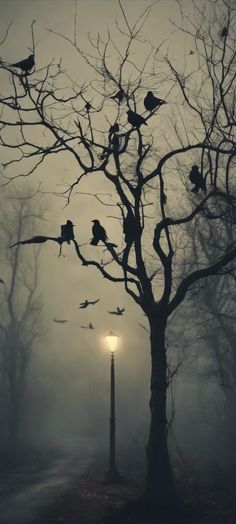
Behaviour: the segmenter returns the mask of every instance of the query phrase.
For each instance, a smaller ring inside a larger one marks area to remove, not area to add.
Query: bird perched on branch
[[[224,27],[221,32],[221,38],[226,38],[228,35],[228,31],[227,27]]]
[[[190,182],[195,186],[191,191],[194,193],[198,193],[198,192],[200,189],[204,191],[205,194],[206,192],[206,183],[202,175],[199,171],[199,169],[197,165],[193,165],[190,172],[189,177]]]
[[[108,313],[113,315],[122,316],[125,311],[125,308],[123,308],[117,307],[115,311],[108,311]]]
[[[114,133],[118,133],[119,131],[119,124],[116,122],[114,125],[110,126],[109,132],[109,136],[113,135]]]
[[[120,90],[114,95],[110,97],[110,98],[114,100],[118,100],[118,103],[121,103],[125,97],[125,94],[123,90],[122,89]]]
[[[73,231],[74,225],[71,220],[68,219],[66,223],[67,224],[61,225],[61,236],[62,242],[67,242],[67,244],[70,244],[70,240],[73,240],[74,238],[74,233]]]
[[[132,110],[128,110],[127,112],[128,118],[128,122],[134,127],[135,127],[139,128],[142,124],[147,125],[146,121],[145,120],[142,116],[137,113],[133,112]]]
[[[92,245],[96,245],[101,241],[106,244],[108,239],[106,231],[103,226],[102,227],[99,221],[100,220],[94,219],[96,220],[92,220],[93,224],[92,229],[93,237],[90,243]],[[115,244],[109,243],[110,246],[117,247],[117,245]]]
[[[85,108],[88,113],[91,108],[92,107],[90,103],[88,102],[86,102],[85,107]]]
[[[144,99],[144,105],[146,110],[151,111],[159,107],[164,104],[168,103],[167,102],[153,95],[152,91],[148,91],[148,92],[145,98]]]
[[[86,299],[85,298],[84,302],[81,302],[79,308],[82,309],[86,308],[90,305],[94,305],[100,301],[100,299],[98,299],[94,301],[89,301]]]
[[[34,55],[32,54],[27,58],[22,60],[16,63],[10,64],[10,67],[19,68],[26,74],[28,74],[35,64]]]
[[[136,221],[135,217],[132,212],[129,212],[124,219],[123,226],[123,232],[125,237],[125,241],[127,244],[131,244],[134,240],[136,232]]]
[[[92,330],[95,329],[92,323],[89,323],[88,326],[85,326],[81,325],[80,327],[83,329],[88,329]]]

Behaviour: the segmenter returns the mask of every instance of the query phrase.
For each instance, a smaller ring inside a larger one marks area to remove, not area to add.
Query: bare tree
[[[11,159],[6,159],[3,165],[5,178],[17,176],[30,175],[50,156],[66,153],[78,164],[78,177],[63,195],[69,200],[77,189],[78,198],[83,198],[82,184],[86,185],[86,193],[101,203],[101,213],[104,217],[104,205],[113,205],[114,216],[120,223],[124,239],[117,249],[104,235],[89,248],[82,247],[77,239],[72,240],[78,258],[84,266],[96,268],[103,277],[114,283],[123,284],[126,291],[147,316],[150,328],[151,368],[151,421],[147,452],[146,499],[152,507],[176,505],[176,496],[167,443],[168,423],[166,413],[166,397],[168,384],[165,336],[169,319],[195,282],[217,274],[236,257],[236,248],[234,244],[226,249],[220,249],[212,262],[201,252],[201,268],[182,264],[187,250],[185,225],[200,219],[203,228],[209,221],[219,219],[214,213],[216,202],[220,202],[225,213],[235,202],[232,172],[235,161],[235,142],[233,136],[235,121],[234,107],[235,93],[234,83],[235,75],[231,67],[235,60],[235,41],[234,34],[235,4],[229,0],[215,3],[205,0],[202,11],[197,2],[192,2],[189,17],[185,9],[189,2],[178,2],[183,21],[176,29],[189,39],[190,48],[196,59],[192,66],[185,51],[181,64],[175,59],[166,42],[162,42],[157,49],[142,37],[144,22],[152,7],[147,7],[132,27],[119,0],[122,20],[116,24],[113,35],[88,37],[89,51],[82,50],[77,42],[76,24],[73,38],[57,34],[58,38],[70,44],[77,53],[79,63],[83,59],[90,75],[87,83],[79,86],[59,64],[52,62],[40,70],[35,70],[18,72],[12,67],[2,63],[2,74],[9,79],[7,91],[1,93],[0,143],[3,149],[11,151]],[[186,176],[193,164],[197,164],[204,177],[204,191],[189,192],[192,187]],[[140,117],[144,110],[143,101],[150,89],[157,92],[169,104],[158,103]],[[111,196],[93,193],[93,180],[96,175],[103,176]],[[146,53],[142,63],[138,51],[141,45]],[[107,252],[99,255],[99,243]],[[13,138],[9,139],[11,129]]]
[[[34,346],[40,336],[40,317],[42,305],[38,292],[38,270],[39,248],[34,248],[29,258],[18,246],[15,250],[9,250],[9,246],[17,235],[18,240],[23,235],[29,235],[35,228],[36,217],[40,218],[40,213],[35,213],[35,202],[27,198],[22,199],[17,197],[6,198],[6,193],[1,200],[0,234],[1,244],[1,270],[4,276],[1,292],[0,315],[0,358],[1,392],[0,410],[1,416],[1,438],[2,444],[17,444],[21,422],[24,410],[24,395],[31,357]]]
[[[219,384],[223,393],[225,401],[225,408],[224,413],[226,434],[231,444],[235,441],[236,428],[235,413],[236,375],[236,356],[235,341],[236,334],[234,325],[235,321],[235,302],[236,298],[235,283],[235,260],[215,277],[201,284],[197,282],[193,290],[192,300],[193,316],[199,320],[197,329],[198,335],[204,345],[206,357],[210,360],[206,370],[200,370],[201,375]],[[223,215],[217,228],[210,222],[208,231],[197,228],[197,234],[189,233],[194,242],[192,255],[198,265],[197,252],[205,253],[210,264],[215,259],[219,250],[225,250],[226,245],[229,249],[234,241],[234,212],[227,216]],[[196,245],[199,241],[201,248],[196,251]]]

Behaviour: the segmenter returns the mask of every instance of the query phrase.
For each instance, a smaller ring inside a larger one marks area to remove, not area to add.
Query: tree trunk
[[[151,394],[150,401],[151,419],[149,437],[147,448],[147,468],[146,491],[146,497],[148,504],[152,509],[176,507],[177,503],[177,497],[175,492],[173,476],[169,456],[167,442],[167,419],[166,414],[167,382],[167,367],[165,343],[165,338],[166,318],[160,319],[154,318],[149,320],[151,331],[150,337],[151,345]]]

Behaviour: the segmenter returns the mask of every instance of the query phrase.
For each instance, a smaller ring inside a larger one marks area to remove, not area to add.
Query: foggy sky
[[[102,337],[112,329],[120,335],[117,353],[117,386],[121,404],[124,405],[128,394],[131,404],[137,390],[146,392],[142,402],[148,414],[147,400],[149,392],[149,346],[147,333],[138,326],[138,322],[146,324],[145,318],[124,290],[122,285],[105,281],[95,269],[82,267],[72,246],[63,246],[63,255],[59,260],[57,245],[50,244],[42,247],[40,274],[40,283],[43,295],[45,320],[48,332],[45,339],[33,361],[34,379],[37,380],[39,366],[44,373],[61,385],[61,397],[59,393],[59,404],[63,402],[64,387],[70,392],[71,400],[75,401],[77,381],[84,379],[88,381],[93,395],[93,376],[101,374],[101,384],[108,383],[109,375],[109,355]],[[61,56],[63,66],[68,69],[78,83],[82,84],[87,78],[88,72],[81,59],[68,44],[46,30],[51,28],[58,32],[72,37],[75,5],[73,1],[56,0],[6,1],[0,0],[1,11],[0,28],[1,34],[13,18],[14,23],[9,33],[7,40],[1,48],[1,58],[9,63],[17,61],[28,55],[31,44],[31,32],[30,25],[35,19],[36,49],[36,68],[44,67],[53,58],[58,61]],[[117,221],[108,217],[115,213],[113,209],[105,208],[89,196],[79,196],[74,194],[69,205],[65,208],[65,199],[50,194],[43,197],[48,207],[46,214],[47,222],[41,222],[40,233],[59,235],[60,225],[70,218],[75,225],[75,236],[79,235],[81,242],[89,241],[91,237],[91,220],[99,218],[106,229],[110,239],[120,242],[121,232]],[[124,25],[118,2],[105,0],[77,1],[78,31],[78,39],[82,46],[86,46],[88,32],[106,34],[107,28],[111,29],[116,18]],[[166,37],[173,44],[176,56],[181,60],[183,51],[183,41],[178,40],[169,21],[169,16],[178,22],[180,15],[176,1],[163,0],[153,7],[152,15],[148,19],[143,32],[146,38],[151,38],[153,45],[158,46]],[[45,192],[50,191],[60,191],[76,179],[79,173],[78,168],[68,155],[59,154],[46,159],[31,178],[31,183],[41,183],[40,189]],[[149,3],[145,0],[122,0],[128,18],[131,25]],[[110,187],[98,175],[97,180],[91,179],[92,191],[110,191]],[[101,298],[100,303],[83,311],[78,309],[78,304],[86,298],[91,299]],[[125,317],[112,317],[106,312],[117,306],[126,307]],[[79,324],[87,324],[92,320],[96,331],[82,331]],[[68,323],[63,325],[53,324],[53,317],[68,319]],[[88,184],[81,189],[81,191],[88,191]],[[30,245],[23,248],[30,254]],[[125,413],[120,413],[120,420],[125,417]],[[164,93],[160,87],[160,95],[164,97]],[[144,56],[141,51],[140,64]],[[89,363],[86,367],[86,354]],[[99,247],[99,253],[104,248]]]

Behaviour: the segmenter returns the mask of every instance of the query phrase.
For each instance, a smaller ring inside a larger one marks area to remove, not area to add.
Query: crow
[[[152,91],[148,91],[148,92],[145,98],[144,99],[144,105],[146,110],[151,111],[159,107],[164,104],[168,103],[167,102],[153,95]]]
[[[113,134],[115,135],[111,138],[111,145],[113,145],[114,149],[118,149],[120,144],[120,140],[118,135],[117,134]]]
[[[67,220],[66,224],[62,225],[61,226],[61,236],[62,242],[67,242],[67,244],[70,244],[70,240],[73,240],[74,238],[74,233],[73,231],[74,225],[71,220]]]
[[[134,127],[136,127],[138,128],[143,124],[147,125],[147,124],[144,118],[140,115],[136,113],[131,110],[127,111],[128,118],[128,122]]]
[[[133,243],[135,237],[136,229],[136,220],[134,216],[130,211],[124,219],[123,226],[123,232],[125,236],[125,242],[128,244]]]
[[[92,107],[90,103],[88,102],[86,102],[85,107],[86,111],[89,111],[91,108]]]
[[[228,31],[227,27],[224,27],[221,32],[221,38],[226,38],[228,35]]]
[[[125,308],[122,308],[118,307],[117,306],[116,311],[108,311],[108,313],[113,315],[122,316],[125,310]]]
[[[118,100],[118,103],[121,103],[123,100],[125,96],[125,94],[123,90],[122,89],[120,90],[114,95],[110,97],[110,98],[114,100]]]
[[[95,224],[92,227],[93,238],[92,239],[90,243],[91,245],[95,245],[95,246],[101,241],[106,244],[108,239],[106,232],[106,231],[103,226],[102,227],[99,221],[99,220],[96,219],[91,221]],[[117,247],[117,245],[115,244],[109,243],[110,246]]]
[[[26,74],[28,74],[30,70],[34,67],[35,63],[34,56],[32,53],[28,58],[22,60],[16,63],[10,64],[10,67],[19,68]]]
[[[195,187],[191,190],[194,193],[198,193],[198,192],[200,189],[204,191],[205,194],[206,192],[206,183],[202,175],[199,171],[199,169],[197,165],[193,165],[189,175],[189,179],[192,184],[194,184]]]
[[[82,309],[86,308],[90,305],[94,305],[101,300],[99,299],[94,300],[96,301],[89,301],[86,299],[83,301],[85,302],[81,302],[79,308]]]
[[[119,132],[119,125],[120,124],[116,123],[110,127],[109,132],[109,136],[115,133]]]
[[[87,329],[94,330],[95,329],[92,323],[89,323],[88,326],[85,326],[81,325],[80,327],[83,329]]]
[[[68,322],[68,320],[64,319],[55,319],[54,317],[53,321],[57,323],[61,323],[62,324]]]

